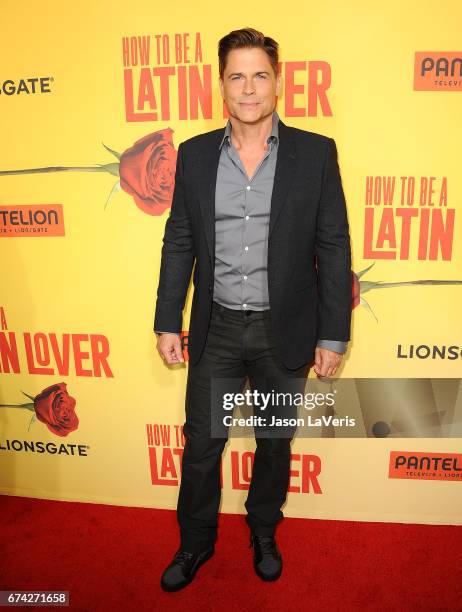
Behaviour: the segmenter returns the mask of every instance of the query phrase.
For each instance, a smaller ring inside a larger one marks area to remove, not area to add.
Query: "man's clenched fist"
[[[313,369],[318,376],[323,377],[332,377],[336,372],[341,363],[343,356],[343,354],[327,349],[319,347],[316,347],[315,352],[315,365]]]
[[[178,334],[165,332],[163,333],[159,333],[157,337],[157,349],[164,362],[168,364],[173,364],[181,362],[184,362],[183,353],[180,338]]]

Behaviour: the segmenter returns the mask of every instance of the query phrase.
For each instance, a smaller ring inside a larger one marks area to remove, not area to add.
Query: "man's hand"
[[[316,347],[315,352],[315,365],[313,369],[318,376],[326,377],[330,377],[334,375],[342,361],[343,354],[324,348]]]
[[[157,349],[164,362],[168,364],[173,364],[181,362],[184,362],[183,354],[182,350],[180,337],[177,334],[165,332],[159,334],[157,338]]]

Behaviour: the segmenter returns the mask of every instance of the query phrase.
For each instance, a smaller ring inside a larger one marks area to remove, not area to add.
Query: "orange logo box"
[[[389,478],[410,479],[438,480],[455,481],[462,482],[462,454],[450,453],[428,453],[424,452],[390,451]]]
[[[37,205],[26,205],[0,206],[0,237],[46,237],[65,236],[63,209],[61,204],[39,204]]]
[[[415,52],[414,78],[414,90],[427,91],[462,91],[462,52]]]

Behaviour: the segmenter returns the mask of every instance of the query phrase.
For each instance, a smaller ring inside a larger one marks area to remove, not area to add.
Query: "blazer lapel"
[[[199,202],[203,220],[210,257],[213,269],[214,265],[215,249],[215,193],[218,168],[221,151],[219,145],[224,135],[225,128],[216,131],[211,134],[210,143],[207,143],[207,147],[203,149],[202,155],[203,159],[203,168],[201,168],[202,174],[200,178],[202,186],[202,192],[199,198]]]
[[[271,204],[268,240],[270,238],[277,219],[285,203],[290,186],[291,187],[295,173],[296,165],[296,148],[289,128],[279,119],[278,128],[279,142],[272,195],[271,200]]]
[[[215,252],[215,195],[217,175],[220,156],[219,144],[224,136],[225,127],[210,134],[210,141],[202,151],[203,163],[202,174],[199,180],[202,186],[199,201],[211,261],[213,269]],[[268,238],[270,238],[277,219],[283,208],[296,168],[296,147],[288,127],[279,119],[278,128],[279,141],[271,203]]]

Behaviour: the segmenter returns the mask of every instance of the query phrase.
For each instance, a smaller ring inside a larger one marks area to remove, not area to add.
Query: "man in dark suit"
[[[302,390],[311,364],[318,376],[333,376],[339,366],[350,336],[351,302],[351,260],[348,222],[334,139],[285,125],[274,110],[281,85],[278,70],[278,43],[258,31],[248,28],[231,32],[219,41],[220,90],[230,115],[227,126],[189,139],[179,145],[172,207],[165,229],[154,325],[159,353],[167,364],[183,362],[179,333],[182,328],[182,313],[193,268],[194,289],[188,338],[189,362],[186,396],[185,444],[177,512],[181,538],[180,546],[161,578],[162,589],[169,591],[179,590],[191,582],[198,568],[214,553],[220,495],[220,459],[228,434],[214,435],[213,383],[226,378],[229,392],[238,393],[248,377],[251,388],[263,392],[280,389],[288,382],[294,383],[294,389]],[[246,506],[255,571],[262,580],[276,580],[282,572],[282,558],[275,540],[275,525],[283,518],[281,507],[285,501],[289,482],[290,444],[294,433],[291,429],[281,434],[256,436],[256,451]]]

